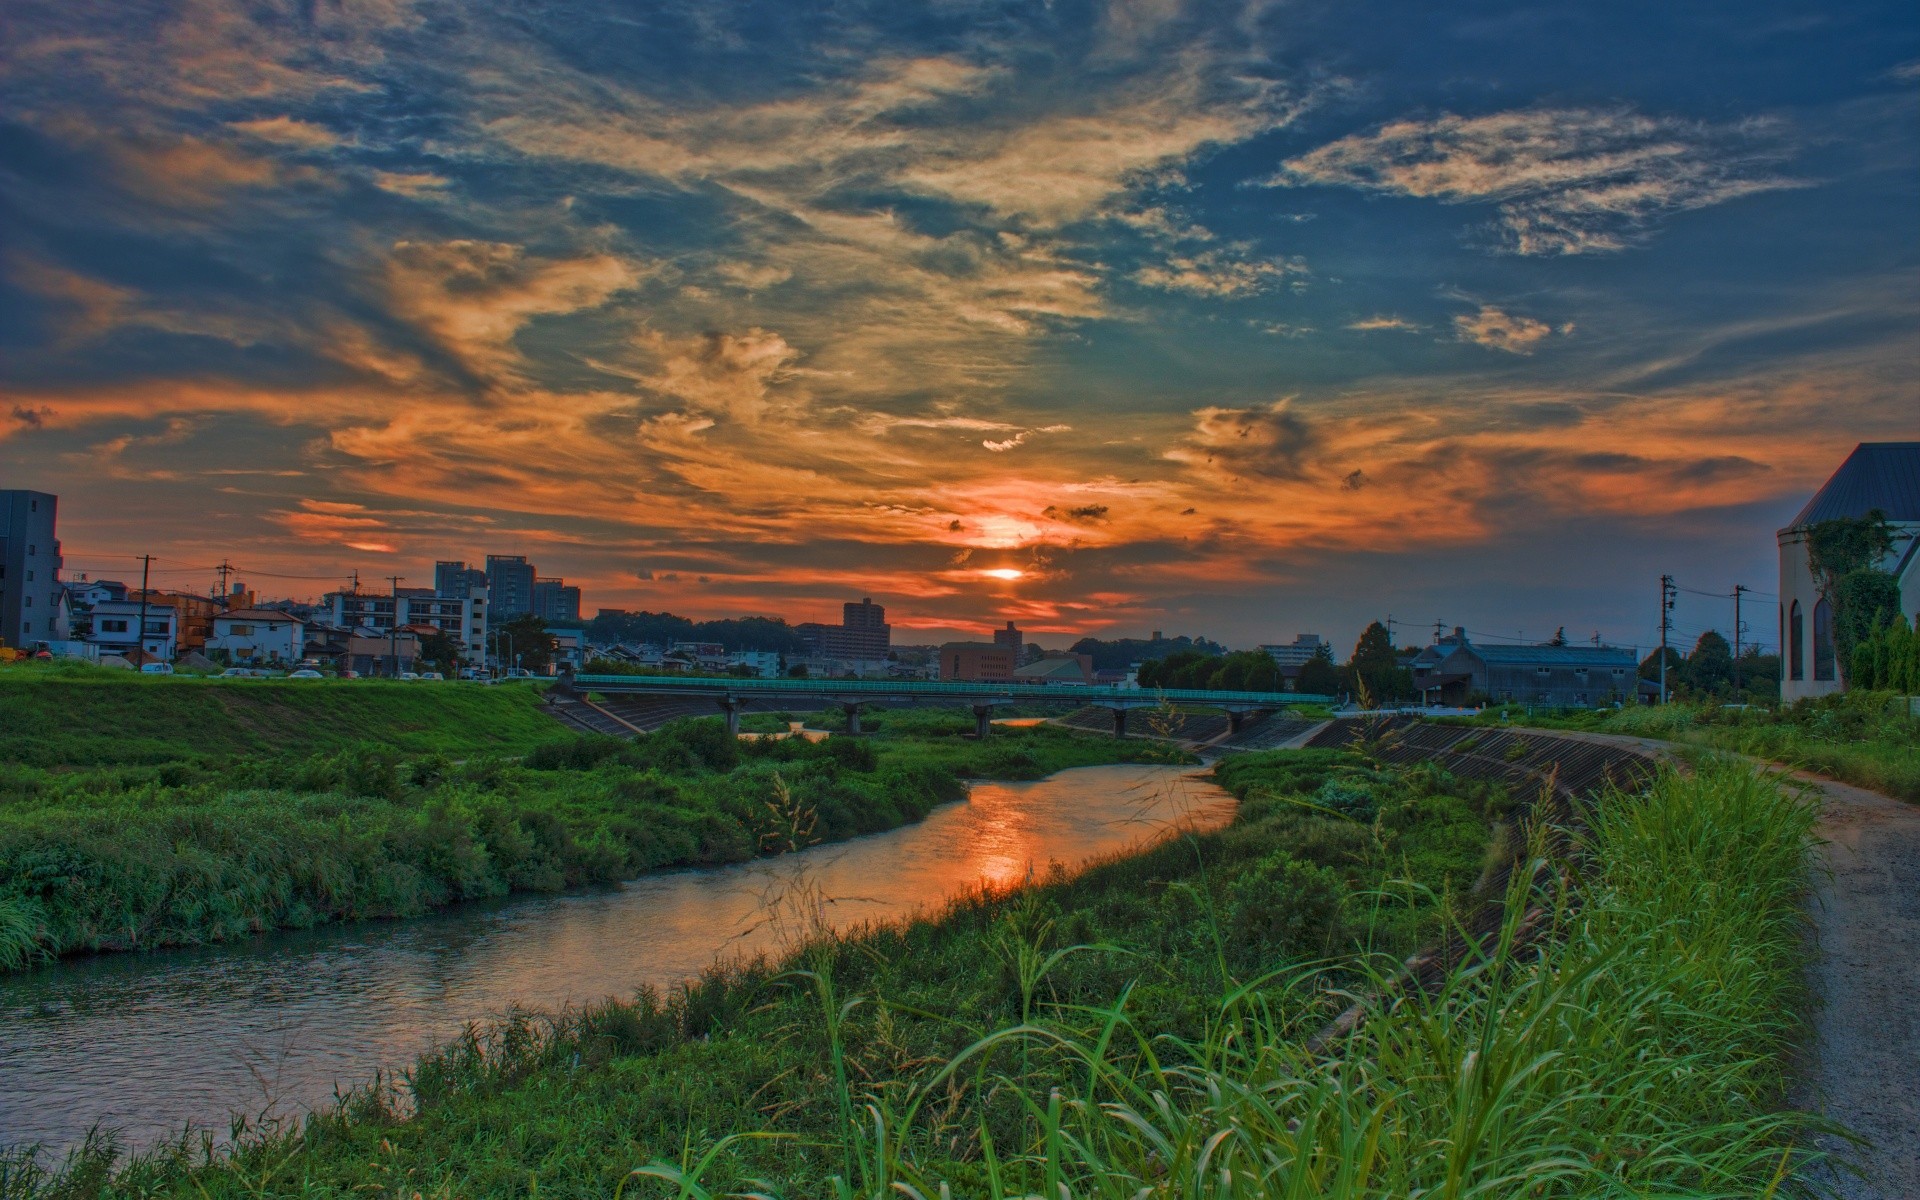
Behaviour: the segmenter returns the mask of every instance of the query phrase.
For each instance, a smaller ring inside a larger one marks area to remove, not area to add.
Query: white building
[[[727,657],[729,665],[735,667],[745,666],[751,669],[757,678],[778,678],[781,672],[781,655],[778,651],[756,650],[736,650],[729,653]]]
[[[138,646],[157,659],[170,661],[175,657],[178,628],[177,613],[173,606],[149,603],[145,607],[145,632],[139,630],[143,605],[137,601],[102,601],[93,609],[93,630],[89,639],[105,655],[128,655]]]
[[[484,587],[472,587],[466,596],[443,596],[421,589],[402,589],[399,594],[351,591],[329,593],[322,598],[334,627],[362,629],[385,633],[398,626],[431,626],[455,640],[461,647],[461,661],[472,666],[484,666],[487,655],[488,592]]]
[[[207,642],[207,651],[225,651],[231,660],[238,664],[295,664],[303,659],[306,639],[306,624],[285,612],[273,609],[242,609],[229,611],[213,618],[212,633]]]
[[[1899,580],[1901,608],[1911,622],[1920,622],[1920,442],[1860,443],[1789,525],[1778,532],[1782,699],[1789,702],[1842,690],[1831,604],[1819,592],[1811,570],[1806,540],[1808,528],[1826,520],[1863,517],[1877,509],[1888,519],[1894,534],[1894,547],[1879,565]]]
[[[1305,633],[1296,635],[1293,643],[1281,645],[1263,645],[1259,648],[1268,654],[1280,666],[1302,666],[1315,657],[1325,644],[1318,634]]]

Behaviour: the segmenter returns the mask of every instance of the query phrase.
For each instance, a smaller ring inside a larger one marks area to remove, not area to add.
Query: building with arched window
[[[1836,692],[1844,687],[1842,666],[1838,659],[1831,599],[1821,594],[1811,570],[1806,542],[1807,530],[1821,522],[1841,517],[1858,518],[1878,510],[1886,516],[1894,532],[1894,548],[1879,566],[1899,579],[1902,610],[1909,621],[1920,625],[1920,442],[1860,443],[1789,525],[1777,532],[1780,572],[1780,643],[1784,660],[1781,675],[1782,699],[1789,701]]]

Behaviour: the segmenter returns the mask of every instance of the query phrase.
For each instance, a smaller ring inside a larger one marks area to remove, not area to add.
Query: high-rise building
[[[1023,645],[1023,632],[1017,628],[1014,622],[1009,620],[1003,628],[994,631],[993,643],[1011,650],[1016,663],[1023,661],[1022,655]]]
[[[568,584],[560,577],[535,578],[531,595],[531,612],[548,622],[579,622],[581,609],[581,588]]]
[[[468,566],[464,561],[454,560],[436,561],[433,593],[443,597],[465,599],[474,595],[476,591],[488,588],[488,575],[483,569]]]
[[[807,643],[810,654],[816,657],[848,661],[878,662],[886,659],[890,646],[890,628],[886,623],[884,606],[872,603],[869,597],[857,602],[848,602],[843,605],[843,623],[837,627],[811,622],[798,626],[797,631]]]
[[[1259,648],[1270,655],[1279,666],[1301,666],[1320,654],[1325,644],[1319,634],[1296,634],[1293,643],[1263,645]]]
[[[61,553],[55,530],[57,496],[28,490],[0,490],[0,645],[23,649],[36,641],[58,639],[66,634],[54,626],[61,609]]]
[[[486,559],[485,571],[492,618],[496,620],[505,620],[532,612],[536,568],[523,555],[490,555]]]

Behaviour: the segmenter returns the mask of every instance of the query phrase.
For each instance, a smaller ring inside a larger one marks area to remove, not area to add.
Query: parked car
[[[421,678],[420,674],[409,671],[402,671],[397,676],[398,679],[404,681],[415,681]]]
[[[445,677],[441,672],[435,671],[419,672],[417,678],[423,681],[444,681]]]
[[[361,678],[360,672],[350,669],[343,669],[338,672],[337,677],[343,679],[357,679]]]
[[[253,672],[247,668],[239,667],[230,667],[220,672],[217,678],[248,678],[253,677]]]
[[[142,665],[140,669],[142,674],[167,675],[172,675],[174,670],[171,664],[163,662],[150,662]]]
[[[289,673],[288,679],[321,679],[326,678],[320,671],[308,668],[303,668]]]
[[[517,679],[529,679],[534,678],[534,672],[523,668],[511,668],[506,673],[506,678]]]

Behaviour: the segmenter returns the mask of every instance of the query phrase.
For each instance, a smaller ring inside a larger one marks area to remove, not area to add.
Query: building
[[[436,561],[433,590],[436,595],[447,597],[465,598],[488,587],[487,573],[483,569],[470,567],[464,561],[452,560]]]
[[[1014,667],[1013,676],[1017,682],[1037,684],[1087,686],[1092,685],[1096,678],[1091,655],[1063,651],[1046,651],[1033,661]]]
[[[993,643],[1012,649],[1016,663],[1024,661],[1024,635],[1010,619],[1003,628],[993,631]]]
[[[872,603],[869,597],[857,602],[848,602],[843,605],[843,621],[838,627],[810,621],[795,628],[806,644],[809,656],[816,659],[850,662],[883,662],[887,657],[891,642],[891,631],[885,620],[885,607]]]
[[[336,628],[369,630],[377,634],[398,627],[428,627],[453,639],[460,647],[460,659],[468,665],[483,665],[487,655],[490,595],[485,587],[478,587],[461,597],[441,595],[427,589],[398,589],[385,593],[351,590],[329,593],[322,600],[327,622]]]
[[[944,681],[1005,683],[1013,682],[1016,665],[1015,652],[1006,646],[995,643],[949,642],[939,648],[939,678]]]
[[[1300,667],[1322,652],[1328,646],[1318,634],[1305,633],[1297,635],[1291,644],[1263,645],[1259,648],[1268,654],[1281,667]]]
[[[779,652],[766,650],[734,650],[727,655],[730,668],[746,667],[757,678],[778,678],[782,671],[782,657]]]
[[[1779,624],[1782,659],[1781,696],[1788,702],[1843,690],[1831,602],[1821,594],[1812,573],[1806,535],[1812,526],[1831,519],[1863,517],[1878,509],[1887,519],[1894,535],[1894,547],[1878,566],[1898,579],[1901,609],[1911,622],[1920,622],[1920,442],[1861,443],[1776,538],[1779,558]]]
[[[535,568],[524,555],[487,555],[485,572],[487,588],[491,603],[491,617],[498,622],[533,612],[533,592],[537,574]]]
[[[60,545],[56,535],[57,496],[30,490],[0,490],[0,645],[24,650],[36,641],[65,636],[65,631],[53,628],[62,588],[59,575],[62,564]]]
[[[1475,645],[1458,626],[1450,637],[1443,637],[1416,655],[1411,666],[1415,686],[1425,703],[1461,706],[1483,699],[1498,703],[1516,702],[1558,707],[1596,707],[1637,702],[1638,654],[1632,649],[1601,645]]]
[[[225,611],[221,603],[211,597],[168,589],[151,589],[145,592],[135,589],[127,595],[128,601],[136,603],[144,597],[150,605],[164,605],[173,609],[176,615],[175,638],[179,653],[204,653],[213,631],[213,619]]]
[[[104,655],[128,656],[138,649],[155,659],[170,662],[178,653],[176,613],[171,605],[149,600],[144,606],[137,598],[118,601],[104,601],[94,607],[92,632],[88,639]]]
[[[274,609],[241,608],[227,611],[213,618],[211,634],[205,647],[210,654],[221,653],[232,663],[245,665],[265,664],[294,665],[306,657],[307,629],[305,623],[286,612]]]
[[[371,636],[361,633],[349,633],[346,638],[346,650],[339,660],[343,668],[350,669],[364,676],[392,676],[415,670],[419,657],[419,641],[412,632],[400,631],[384,636]]]
[[[531,593],[531,612],[546,622],[580,622],[581,590],[578,586],[568,585],[559,577],[535,578]]]
[[[103,580],[87,581],[83,579],[77,582],[71,582],[67,585],[70,599],[75,605],[88,610],[99,603],[109,600],[125,600],[129,592],[127,585],[117,580]]]

